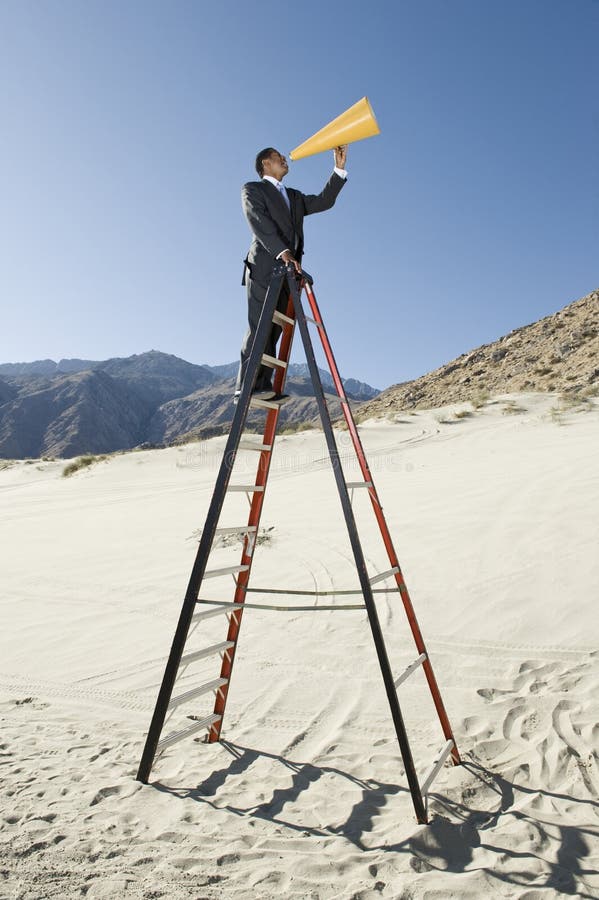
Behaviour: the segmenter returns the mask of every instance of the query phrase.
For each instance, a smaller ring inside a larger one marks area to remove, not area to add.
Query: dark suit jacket
[[[271,182],[265,180],[246,183],[242,189],[242,204],[244,213],[254,237],[246,260],[251,280],[264,286],[268,284],[278,254],[288,248],[299,262],[304,251],[303,216],[331,209],[346,180],[333,172],[322,192],[317,195],[306,195],[294,188],[286,188],[290,203],[290,211],[283,197]]]

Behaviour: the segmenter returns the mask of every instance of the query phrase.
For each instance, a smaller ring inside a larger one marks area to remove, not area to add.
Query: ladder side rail
[[[166,666],[137,774],[137,780],[147,784],[164,723],[205,570],[235,459],[239,442],[249,409],[254,378],[246,377],[239,397],[206,519]],[[247,366],[247,372],[255,375],[266,345],[285,272],[284,263],[275,266],[255,335]]]
[[[426,654],[423,669],[435,707],[445,738],[453,741],[452,756],[454,764],[460,764],[460,755],[427,650],[402,572],[371,472],[336,362],[314,292],[310,283],[306,279],[304,286],[314,319],[318,325],[318,331],[333,380],[338,394],[343,401],[341,405],[364,480],[372,484],[372,488],[368,491],[391,566],[398,569],[395,576],[410,628],[419,654]]]
[[[296,319],[299,327],[328,448],[351,544],[377,654],[391,712],[418,823],[427,823],[427,815],[403,719],[372,591],[350,499],[342,468],[332,424],[301,301],[301,291],[293,276],[287,275],[295,309]]]
[[[240,565],[247,565],[248,569],[241,573],[237,580],[233,603],[240,605],[239,614],[231,617],[226,641],[232,641],[234,645],[222,661],[220,677],[228,679],[226,683],[215,696],[214,713],[220,717],[213,722],[207,737],[208,742],[213,743],[220,739],[241,624],[254,551],[257,541],[259,527],[279,416],[279,409],[274,409],[267,412],[263,437],[263,444],[271,449],[260,451],[255,484],[263,486],[264,490],[253,494],[247,523],[255,530],[244,539]],[[288,323],[283,323],[283,332],[277,358],[285,362],[289,361],[295,328]],[[278,393],[282,392],[285,384],[287,368],[277,367],[274,377],[273,388]],[[288,303],[286,314],[288,318],[293,318],[293,306],[291,298]]]

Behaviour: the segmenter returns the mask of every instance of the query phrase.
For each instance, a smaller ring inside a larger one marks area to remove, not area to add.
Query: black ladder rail
[[[301,289],[295,277],[288,273],[287,277],[295,310],[295,316],[300,332],[312,381],[345,519],[380,667],[401,753],[417,819],[420,824],[427,824],[428,818],[408,739],[391,668],[378,616],[350,498],[344,475],[320,376],[301,300]]]
[[[268,288],[246,369],[246,373],[222,459],[206,519],[162,681],[137,774],[137,780],[144,783],[148,781],[173,690],[195,607],[236,456],[239,443],[250,407],[251,395],[258,368],[265,348],[286,270],[285,264],[277,262]]]

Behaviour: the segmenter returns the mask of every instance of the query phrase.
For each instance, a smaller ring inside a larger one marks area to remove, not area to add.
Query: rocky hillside
[[[404,409],[440,407],[450,403],[473,400],[481,395],[524,391],[599,392],[599,291],[594,291],[556,313],[531,324],[516,329],[492,343],[484,345],[462,355],[451,362],[415,380],[392,386],[360,407],[358,418],[363,421],[367,418],[386,415]]]
[[[149,426],[147,440],[151,443],[169,443],[196,438],[204,438],[224,433],[228,430],[232,418],[233,408],[231,400],[234,392],[234,379],[212,385],[209,389],[201,389],[191,395],[162,404],[153,416]],[[284,430],[320,422],[317,404],[313,395],[311,381],[289,375],[286,382],[286,390],[291,396],[282,408],[279,419],[279,429]],[[260,430],[264,423],[264,412],[250,411],[247,421],[248,430]],[[336,392],[323,385],[331,401],[329,408],[333,418],[340,408],[335,405]],[[346,392],[349,398],[355,401],[354,409],[359,408],[360,396],[354,398],[346,385]]]
[[[104,361],[62,360],[58,363],[49,360],[0,366],[0,458],[35,458],[43,456],[70,457],[86,453],[105,453],[149,444],[161,445],[192,436],[204,437],[227,432],[233,415],[234,378],[220,376],[215,368],[194,365],[173,355],[150,351],[130,357]],[[292,395],[281,414],[281,427],[295,426],[316,419],[317,410],[310,382],[302,376],[302,367],[291,367],[286,390]],[[375,395],[377,390],[354,379],[347,379],[346,388],[349,398],[358,400]],[[258,428],[263,421],[263,413],[253,412],[247,423]],[[231,366],[220,367],[230,372]]]

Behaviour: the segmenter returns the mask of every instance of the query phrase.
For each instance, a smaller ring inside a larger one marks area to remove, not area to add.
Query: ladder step
[[[378,582],[384,580],[389,577],[396,574],[400,571],[399,567],[393,567],[393,568],[369,579],[371,585]]]
[[[358,488],[373,488],[373,482],[364,482],[360,481],[358,482],[346,482],[346,487],[351,489]]]
[[[448,740],[437,756],[429,773],[422,784],[421,789],[422,796],[424,796],[428,791],[434,779],[442,767],[447,757],[450,753],[454,746],[454,740]]]
[[[265,444],[252,441],[243,440],[239,442],[238,449],[250,450],[255,451],[269,451],[272,449],[272,445]]]
[[[214,577],[242,572],[249,570],[249,565],[240,565],[238,566],[231,566],[219,569],[205,571],[204,575],[204,579]]]
[[[281,401],[269,400],[264,400],[253,396],[250,402],[250,407],[254,408],[271,409],[280,409],[281,405]]]
[[[217,678],[196,688],[190,690],[176,697],[172,698],[168,705],[169,709],[174,708],[192,699],[193,698],[218,689],[228,682],[228,679],[224,678]]]
[[[400,686],[412,673],[414,671],[427,659],[427,653],[422,653],[415,661],[411,663],[397,679],[394,683],[396,688]]]
[[[176,743],[180,740],[197,732],[211,727],[217,721],[221,719],[221,716],[217,714],[212,714],[202,719],[194,722],[193,725],[179,731],[172,733],[157,743],[157,753]]]
[[[200,621],[208,619],[219,614],[227,613],[227,608],[222,606],[211,606],[210,608],[196,613],[192,616],[191,623],[196,623]],[[199,604],[206,602],[199,599],[195,602]]]
[[[323,328],[323,325],[316,321],[315,319],[308,316],[305,316],[306,321],[311,323],[315,325],[315,326],[319,328]]]
[[[295,320],[276,310],[274,311],[272,321],[280,325],[293,325],[295,322]]]
[[[194,651],[181,657],[180,666],[185,665],[193,661],[219,653],[228,651],[228,650],[235,645],[233,641],[225,641],[209,646],[200,650]]]
[[[243,526],[220,527],[215,530],[215,535],[237,534],[257,532],[257,526],[253,525],[245,525]]]
[[[256,492],[264,492],[264,485],[228,485],[228,491],[233,491],[249,493]]]
[[[287,368],[287,362],[278,358],[271,356],[267,354],[263,354],[261,361],[262,365],[272,368],[279,367],[283,368]]]

